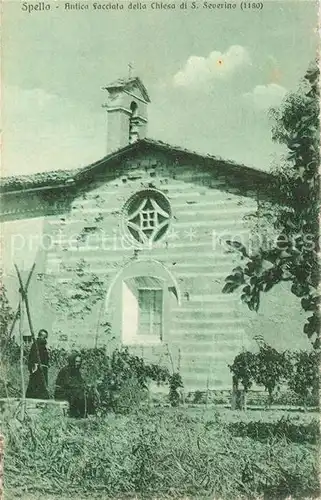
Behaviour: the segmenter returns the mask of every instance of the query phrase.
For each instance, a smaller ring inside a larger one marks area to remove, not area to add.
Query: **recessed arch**
[[[164,264],[154,259],[137,259],[127,265],[117,273],[109,287],[105,301],[105,310],[116,338],[124,345],[155,345],[168,342],[170,335],[172,316],[172,310],[181,305],[181,295],[176,278]]]
[[[105,310],[109,310],[109,305],[112,292],[117,282],[122,281],[127,278],[135,277],[136,276],[145,275],[149,268],[151,263],[155,265],[155,270],[158,268],[164,273],[168,280],[168,286],[175,288],[173,292],[176,296],[178,305],[181,306],[181,294],[178,283],[176,278],[170,270],[162,263],[154,259],[136,259],[135,261],[130,263],[126,264],[124,268],[120,269],[112,281],[107,292],[105,302]],[[127,275],[127,271],[136,272],[136,264],[140,264],[137,270],[141,269],[141,273],[133,274],[131,276]],[[155,274],[146,274],[150,276],[155,276]],[[162,278],[158,273],[156,277]]]

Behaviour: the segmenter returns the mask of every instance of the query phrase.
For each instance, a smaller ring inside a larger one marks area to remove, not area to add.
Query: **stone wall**
[[[209,171],[194,163],[176,162],[171,156],[164,153],[137,154],[108,170],[98,172],[90,184],[86,185],[74,200],[68,213],[49,216],[44,221],[45,244],[38,251],[38,303],[34,310],[38,323],[50,329],[50,344],[67,348],[78,346],[91,347],[105,345],[110,350],[122,343],[122,316],[124,308],[121,286],[123,277],[137,273],[141,275],[149,268],[151,273],[163,273],[162,278],[168,280],[168,289],[172,289],[165,313],[165,329],[162,342],[150,345],[143,342],[129,346],[131,350],[148,360],[180,370],[187,390],[228,389],[232,385],[228,365],[242,348],[254,348],[253,335],[263,332],[267,342],[275,329],[273,321],[277,318],[279,330],[289,336],[295,331],[299,343],[302,336],[301,319],[294,314],[291,299],[287,306],[291,312],[291,322],[282,306],[282,296],[288,297],[287,292],[281,291],[274,303],[273,312],[252,318],[240,302],[237,294],[225,295],[221,293],[225,278],[237,263],[237,257],[226,251],[226,239],[236,238],[248,242],[250,223],[243,218],[257,207],[256,193],[246,197],[236,184],[234,194],[225,190],[224,178],[217,178]],[[153,248],[139,248],[128,241],[123,232],[122,209],[129,198],[138,191],[147,188],[160,190],[169,200],[172,212],[171,228]]]

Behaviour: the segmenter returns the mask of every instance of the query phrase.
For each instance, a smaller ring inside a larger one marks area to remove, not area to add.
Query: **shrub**
[[[167,368],[154,364],[148,364],[142,358],[130,354],[127,348],[115,349],[111,355],[107,355],[104,348],[80,349],[83,361],[82,366],[82,374],[89,392],[96,402],[96,411],[103,412],[110,410],[121,412],[127,412],[134,406],[138,405],[146,399],[147,390],[150,381],[154,381],[158,384],[171,381],[170,397],[173,402],[177,387],[182,387],[182,381],[178,373],[171,376]],[[19,363],[20,357],[20,348],[13,340],[7,343],[7,349],[3,358],[3,362],[0,366],[2,375],[0,379],[0,397],[21,397],[21,379]],[[55,382],[58,372],[68,361],[68,352],[64,349],[50,348],[49,392],[53,395]],[[29,347],[25,347],[24,359],[26,366],[28,357]],[[25,380],[28,380],[28,373],[25,367]]]
[[[236,356],[232,365],[228,365],[233,375],[233,385],[237,388],[239,382],[242,383],[245,393],[252,387],[253,383],[264,386],[268,393],[268,404],[272,404],[274,393],[283,385],[287,385],[292,394],[296,394],[296,401],[292,396],[292,402],[314,405],[318,405],[320,376],[319,374],[320,358],[320,353],[317,351],[308,352],[304,351],[289,351],[279,352],[270,346],[264,344],[256,354],[249,352],[243,352]]]
[[[19,386],[17,374],[15,371],[12,371],[12,365],[18,362],[20,355],[20,351],[13,340],[9,338],[9,329],[14,317],[14,314],[7,297],[7,291],[2,281],[3,273],[0,269],[0,396],[3,397],[9,396],[10,397],[14,397]],[[21,388],[20,390],[19,396],[21,393]]]
[[[143,387],[135,375],[127,378],[125,383],[118,387],[118,389],[112,392],[112,397],[108,399],[110,409],[117,413],[127,414],[134,408],[138,408],[143,402],[147,400],[148,394],[147,389]],[[99,407],[101,409],[106,402],[103,400]]]
[[[274,422],[258,421],[241,422],[243,421],[229,423],[227,426],[230,432],[235,436],[246,437],[265,442],[272,438],[285,438],[291,442],[315,444],[319,442],[320,432],[318,421],[313,420],[307,423],[303,423],[292,421],[288,418],[282,418]]]
[[[200,391],[201,390],[197,390],[193,393],[189,393],[188,397],[189,396],[191,396],[192,400],[193,403],[195,404],[204,403],[205,401],[205,396],[204,392]]]
[[[289,380],[289,387],[304,403],[304,405],[310,404],[314,405],[318,405],[319,401],[320,365],[320,353],[316,351],[310,352],[301,351],[293,354],[294,360],[295,360],[294,367]]]
[[[21,397],[21,382],[20,359],[20,348],[13,339],[6,338],[5,342],[3,342],[3,346],[0,358],[0,397]],[[25,379],[27,382],[27,371],[25,368],[24,373]],[[24,359],[26,355],[26,352],[24,352]]]
[[[178,406],[180,401],[180,393],[179,395],[178,389],[183,388],[183,382],[181,377],[179,373],[173,373],[169,378],[169,385],[170,389],[169,394],[169,399],[171,406]]]
[[[143,359],[130,354],[127,348],[121,348],[116,350],[109,356],[106,355],[103,349],[92,349],[89,355],[84,354],[84,374],[87,382],[92,389],[98,393],[99,397],[99,412],[109,409],[125,412],[129,411],[134,404],[137,405],[146,398],[146,393],[148,386],[150,380],[160,383],[167,381],[171,376],[166,368],[152,364],[146,364]]]
[[[7,340],[8,336],[9,326],[11,325],[14,315],[12,308],[10,306],[7,296],[7,291],[2,281],[3,277],[3,272],[4,271],[0,270],[0,348],[2,349]]]

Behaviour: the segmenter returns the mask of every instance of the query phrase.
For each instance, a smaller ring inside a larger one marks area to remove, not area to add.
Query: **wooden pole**
[[[21,383],[21,387],[22,393],[21,400],[22,398],[21,415],[21,419],[23,420],[24,419],[25,407],[25,389],[24,368],[24,358],[23,360],[24,352],[23,331],[23,301],[22,296],[21,294],[19,308],[20,318],[19,322],[20,350],[20,363]]]
[[[101,325],[101,321],[103,310],[105,306],[105,302],[103,301],[102,300],[98,314],[98,320],[97,322],[94,347],[97,348],[99,335],[99,329]]]
[[[175,371],[173,359],[170,352],[168,344],[166,344],[168,356],[172,367],[172,373],[174,376]]]
[[[35,342],[35,336],[31,318],[30,310],[29,306],[28,297],[22,281],[21,275],[19,270],[16,264],[14,264],[17,274],[19,280],[20,288],[20,292],[22,296],[22,298],[25,303],[29,327],[33,342],[34,340]]]
[[[9,340],[11,336],[15,326],[17,320],[19,316],[20,306],[20,301],[19,303],[15,313],[12,324],[10,330],[8,334],[8,338]],[[29,273],[28,278],[26,282],[26,284],[24,288],[26,293],[28,290],[29,286],[32,275],[35,268],[35,263],[34,263]]]
[[[208,407],[209,391],[209,383],[210,373],[209,371],[207,375],[206,390],[206,395],[205,406],[207,410]]]

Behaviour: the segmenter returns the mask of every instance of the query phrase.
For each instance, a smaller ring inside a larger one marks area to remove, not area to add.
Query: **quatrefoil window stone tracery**
[[[164,195],[158,191],[154,190],[147,190],[136,193],[133,197],[132,196],[125,206],[125,220],[127,228],[131,235],[140,243],[145,244],[159,240],[168,228],[171,216],[170,204]]]

